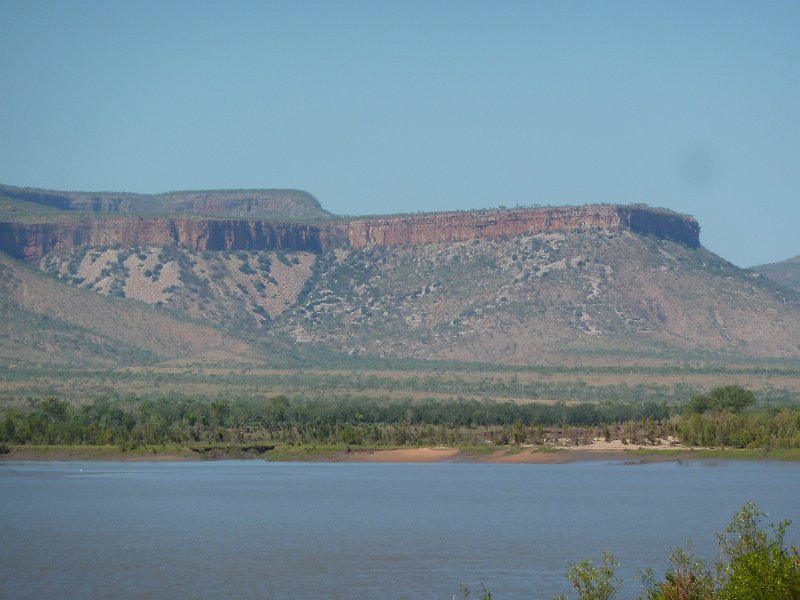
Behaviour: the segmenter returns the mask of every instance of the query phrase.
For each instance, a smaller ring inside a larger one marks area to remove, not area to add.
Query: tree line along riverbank
[[[753,393],[737,386],[718,387],[681,405],[658,402],[548,404],[483,401],[397,400],[356,397],[344,399],[295,399],[280,395],[260,400],[198,400],[177,395],[152,400],[133,397],[121,400],[99,397],[80,404],[51,397],[29,400],[25,407],[7,407],[0,415],[0,452],[6,452],[13,446],[113,446],[121,452],[143,447],[237,447],[245,453],[261,454],[273,445],[284,448],[318,446],[361,448],[440,446],[479,448],[530,445],[545,447],[582,446],[601,440],[641,446],[663,446],[667,442],[689,446],[744,449],[774,452],[800,449],[800,410],[790,406],[761,406]]]

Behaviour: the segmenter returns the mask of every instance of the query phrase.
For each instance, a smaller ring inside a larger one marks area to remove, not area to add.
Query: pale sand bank
[[[531,445],[498,447],[489,445],[484,449],[475,450],[445,447],[400,448],[359,450],[354,448],[316,453],[311,452],[279,459],[293,461],[401,463],[426,463],[457,462],[523,464],[552,464],[592,460],[635,460],[639,462],[653,462],[688,457],[695,448],[677,445],[673,441],[659,445],[644,445],[624,444],[620,441],[595,440],[592,444],[573,446],[546,447]],[[122,452],[112,447],[35,447],[15,446],[8,454],[0,455],[0,460],[90,460],[155,461],[216,460],[249,458],[271,460],[270,452],[249,456],[227,453],[222,449],[214,453],[202,453],[187,451],[178,453]],[[646,455],[632,455],[631,450],[649,450],[653,452]],[[674,452],[658,452],[670,449]]]
[[[372,450],[350,452],[345,460],[356,462],[403,462],[426,463],[442,462],[454,459],[461,452],[456,448],[412,448],[410,449]]]

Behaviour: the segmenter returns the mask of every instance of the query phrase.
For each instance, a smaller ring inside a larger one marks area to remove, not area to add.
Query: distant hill
[[[476,211],[298,222],[255,217],[255,212],[238,219],[186,214],[182,217],[135,216],[139,211],[203,205],[199,191],[153,196],[28,191],[4,187],[9,209],[39,207],[24,218],[0,220],[0,248],[24,263],[4,257],[0,262],[1,356],[9,360],[85,362],[91,364],[148,363],[178,360],[263,361],[273,364],[329,364],[331,360],[410,359],[508,365],[565,364],[648,364],[776,358],[800,360],[800,294],[752,271],[741,270],[700,246],[699,225],[692,217],[641,205],[600,205]],[[303,207],[329,217],[309,194],[290,192],[284,209]],[[250,192],[209,192],[232,203],[224,210],[237,211],[248,205]],[[54,219],[47,211],[82,216]]]
[[[800,255],[784,261],[753,267],[749,270],[762,275],[784,286],[800,292]]]
[[[145,194],[106,192],[67,192],[0,185],[0,220],[27,221],[34,220],[68,218],[85,213],[97,216],[107,215],[164,216],[168,215],[223,218],[254,218],[296,221],[322,221],[330,219],[332,215],[323,209],[313,196],[304,191],[287,189],[185,191],[149,195]]]

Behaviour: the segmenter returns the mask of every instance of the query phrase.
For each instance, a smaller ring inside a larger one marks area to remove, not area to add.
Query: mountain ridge
[[[326,221],[334,216],[324,210],[317,199],[307,192],[293,189],[241,189],[177,191],[154,194],[144,194],[128,192],[84,192],[51,190],[38,188],[25,188],[0,184],[0,197],[48,207],[69,214],[82,214],[96,216],[107,214],[139,216],[190,215],[209,217],[235,217],[270,218]]]
[[[275,218],[152,217],[83,212],[83,218],[30,222],[0,219],[0,249],[52,278],[44,288],[53,301],[44,307],[34,297],[20,296],[14,279],[5,281],[5,296],[17,302],[3,310],[34,323],[33,313],[60,319],[77,307],[73,292],[119,297],[113,307],[95,306],[124,323],[126,301],[138,312],[140,303],[158,306],[158,312],[206,325],[221,335],[244,344],[230,360],[294,357],[296,365],[333,356],[516,365],[606,362],[640,364],[689,360],[800,359],[800,294],[736,267],[701,246],[699,225],[693,217],[642,205],[595,205],[501,209],[333,219],[323,222],[282,221]],[[151,361],[205,355],[204,335],[191,334],[181,357],[161,346],[157,352],[134,337],[117,341],[151,353]],[[97,332],[99,340],[116,340],[106,321]],[[93,332],[91,318],[73,324]]]
[[[138,215],[118,204],[107,210],[101,206],[88,209],[82,204],[79,210],[67,207],[57,220],[39,219],[0,219],[0,250],[16,258],[31,259],[39,258],[54,250],[66,250],[80,245],[101,246],[115,243],[162,244],[177,244],[198,252],[213,250],[276,250],[285,249],[320,253],[336,248],[363,248],[374,245],[407,245],[484,239],[489,240],[518,235],[589,229],[624,230],[678,241],[693,247],[700,246],[700,226],[693,217],[667,210],[640,205],[595,204],[576,206],[501,209],[362,217],[337,217],[325,212],[325,219],[312,222],[282,218],[283,214],[273,211],[269,217],[237,219],[223,217],[220,210],[217,215],[170,216],[152,217]],[[67,203],[72,202],[72,193],[31,191],[0,186],[0,195],[30,198],[39,193],[38,204],[56,206],[61,198]],[[250,201],[235,195],[239,192],[220,191],[203,198],[211,204],[233,193],[237,202],[246,204]],[[81,198],[95,199],[103,197],[82,192]],[[201,193],[179,192],[181,198]]]

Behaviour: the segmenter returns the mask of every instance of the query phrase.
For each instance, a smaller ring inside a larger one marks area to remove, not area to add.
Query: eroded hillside
[[[0,255],[0,350],[0,358],[6,365],[37,363],[48,365],[64,364],[117,366],[121,365],[164,362],[175,359],[189,359],[200,362],[238,362],[259,361],[263,359],[263,350],[201,322],[192,322],[146,306],[73,288],[37,273],[27,267]]]
[[[260,251],[226,251],[195,253],[177,246],[165,245],[161,247],[79,247],[68,251],[50,253],[38,263],[43,271],[72,285],[104,294],[167,307],[181,314],[208,322],[237,333],[248,332],[262,328],[294,304],[311,274],[317,256],[308,252]]]
[[[511,239],[397,247],[377,247],[326,254],[319,259],[310,293],[277,324],[291,333],[298,342],[320,344],[355,354],[532,364],[564,359],[574,360],[692,356],[715,355],[792,356],[800,355],[800,321],[795,296],[788,298],[704,249],[625,232],[589,231],[516,237]]]
[[[40,269],[77,287],[157,305],[241,335],[254,336],[268,346],[273,337],[292,340],[301,348],[321,349],[358,356],[378,356],[520,364],[595,361],[600,362],[666,360],[725,356],[792,357],[800,356],[800,315],[795,294],[775,290],[765,280],[731,265],[705,249],[625,231],[589,230],[519,236],[502,239],[337,249],[322,253],[279,251],[209,251],[198,253],[177,246],[80,248],[46,255],[39,263]]]

